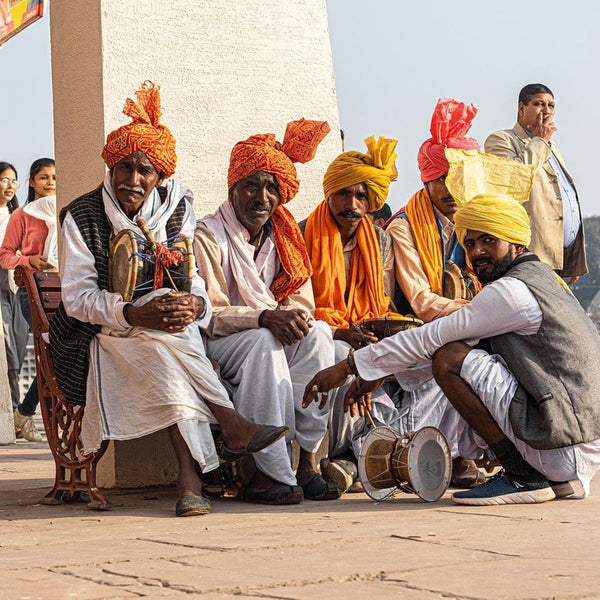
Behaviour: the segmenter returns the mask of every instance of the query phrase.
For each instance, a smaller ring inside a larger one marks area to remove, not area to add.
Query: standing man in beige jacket
[[[552,91],[544,84],[528,84],[520,91],[518,103],[518,122],[512,129],[498,131],[490,135],[485,142],[485,152],[516,160],[525,164],[532,164],[535,168],[535,178],[529,199],[523,204],[530,218],[532,233],[529,249],[550,266],[571,285],[588,272],[586,262],[583,226],[578,196],[573,179],[566,167],[557,145],[551,139],[557,129],[554,123],[555,103]]]

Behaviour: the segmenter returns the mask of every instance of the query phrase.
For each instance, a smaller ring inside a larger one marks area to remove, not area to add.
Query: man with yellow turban
[[[343,359],[351,348],[359,348],[378,340],[369,330],[357,326],[364,319],[380,317],[389,314],[394,285],[393,253],[389,236],[382,229],[373,226],[366,213],[382,208],[386,200],[390,183],[397,175],[395,164],[397,140],[370,137],[366,139],[367,153],[352,151],[342,153],[329,165],[323,180],[325,198],[300,226],[304,233],[307,249],[313,268],[312,284],[315,296],[316,318],[325,321],[331,326],[335,344],[336,361]],[[350,488],[357,477],[356,460],[362,441],[369,429],[363,418],[353,417],[343,411],[343,398],[346,388],[342,388],[332,395],[329,428],[329,458],[321,461],[321,470],[325,478],[336,483],[343,493]],[[397,409],[391,399],[381,390],[374,399],[373,417],[381,424],[389,424],[398,419]]]
[[[312,271],[300,229],[284,205],[294,197],[299,187],[294,162],[306,162],[312,159],[320,142],[330,130],[327,123],[302,119],[288,124],[282,145],[273,134],[255,135],[235,145],[232,151],[228,177],[229,197],[214,214],[206,216],[198,222],[195,239],[195,252],[200,271],[205,279],[213,311],[208,328],[207,354],[219,365],[220,375],[231,392],[234,405],[246,418],[290,427],[288,438],[255,455],[257,471],[243,495],[247,501],[268,504],[295,504],[303,499],[326,500],[339,498],[337,486],[324,481],[317,471],[316,453],[327,428],[328,406],[321,410],[316,406],[307,411],[301,409],[302,392],[306,382],[316,370],[333,363],[333,343],[329,329],[324,322],[314,320],[314,298],[310,279]],[[290,457],[293,438],[299,443],[300,453],[297,475],[293,473]]]
[[[159,245],[176,236],[193,237],[195,220],[189,193],[171,178],[176,166],[175,141],[169,130],[160,123],[160,89],[147,81],[136,94],[136,101],[128,100],[124,112],[134,121],[110,133],[102,155],[109,169],[101,186],[70,203],[63,212],[61,271],[62,301],[50,324],[50,348],[58,384],[67,401],[85,405],[81,434],[84,454],[98,449],[102,441],[134,439],[167,427],[179,463],[177,516],[205,515],[210,509],[209,501],[202,496],[202,485],[196,473],[194,461],[206,472],[218,468],[219,460],[210,425],[219,422],[223,433],[222,455],[231,459],[262,449],[285,435],[286,427],[257,426],[238,415],[204,352],[200,330],[210,322],[211,309],[203,282],[194,269],[189,292],[166,285],[134,293],[132,303],[124,300],[125,291],[112,290],[110,271],[128,267],[115,262],[119,256],[108,258],[114,236],[127,229],[142,243],[144,236],[137,218],[142,217]]]
[[[316,375],[306,386],[305,405],[344,381],[350,371],[359,378],[349,401],[374,389],[380,379],[392,374],[398,375],[428,360],[437,384],[456,411],[460,454],[476,458],[486,449],[490,449],[504,468],[480,487],[452,494],[453,502],[465,505],[488,505],[544,502],[558,497],[583,498],[589,494],[591,480],[600,467],[600,337],[588,316],[549,266],[527,250],[531,235],[526,209],[510,197],[494,193],[478,195],[460,207],[455,216],[456,233],[484,288],[468,305],[450,315],[356,351],[352,357]],[[486,340],[492,354],[475,347],[477,340]]]

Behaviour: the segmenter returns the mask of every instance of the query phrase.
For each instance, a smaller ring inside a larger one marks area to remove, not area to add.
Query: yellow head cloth
[[[397,140],[381,137],[376,141],[374,135],[364,140],[367,147],[367,154],[354,151],[343,152],[329,166],[324,176],[323,185],[326,200],[332,194],[347,187],[364,182],[368,190],[369,212],[379,210],[384,204],[387,198],[390,183],[396,179],[398,174],[395,165]]]
[[[534,175],[534,167],[517,161],[488,154],[472,149],[468,150],[445,148],[445,154],[449,164],[448,174],[445,182],[448,190],[459,205],[478,195],[490,193],[496,193],[507,195],[520,202],[527,200],[533,183]]]
[[[467,229],[484,232],[511,243],[527,246],[530,242],[531,234],[528,215],[521,204],[509,196],[497,193],[489,193],[476,196],[459,207],[454,216],[455,232],[460,243],[463,247]]]

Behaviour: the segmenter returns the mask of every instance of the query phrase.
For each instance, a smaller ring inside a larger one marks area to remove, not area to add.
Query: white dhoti
[[[137,438],[177,424],[180,431],[192,455],[204,472],[217,468],[219,463],[210,425],[217,422],[205,401],[228,408],[234,408],[206,355],[200,331],[195,323],[182,332],[174,334],[135,327],[123,332],[103,328],[91,342],[86,405],[82,426],[81,438],[86,453],[97,450],[102,440],[125,440]],[[168,290],[158,290],[137,301],[142,303]]]
[[[244,417],[254,422],[278,426],[285,425],[290,429],[288,436],[254,455],[258,468],[273,479],[288,485],[297,485],[291,465],[291,440],[295,439],[303,450],[314,453],[318,448],[326,432],[329,409],[329,404],[321,411],[316,403],[312,403],[307,409],[302,408],[302,399],[306,384],[317,372],[333,364],[334,355],[332,338],[328,325],[319,321],[314,321],[307,337],[292,345],[284,347],[267,328],[249,329],[227,336],[207,341],[207,355],[219,364],[221,377],[226,387],[230,390],[236,410]]]

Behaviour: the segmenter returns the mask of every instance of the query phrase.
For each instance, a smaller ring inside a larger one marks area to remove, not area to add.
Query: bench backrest
[[[58,273],[52,272],[42,272],[19,266],[15,272],[15,280],[18,284],[26,287],[29,297],[34,325],[36,320],[34,312],[38,318],[41,332],[47,332],[49,322],[61,301],[61,283]]]

